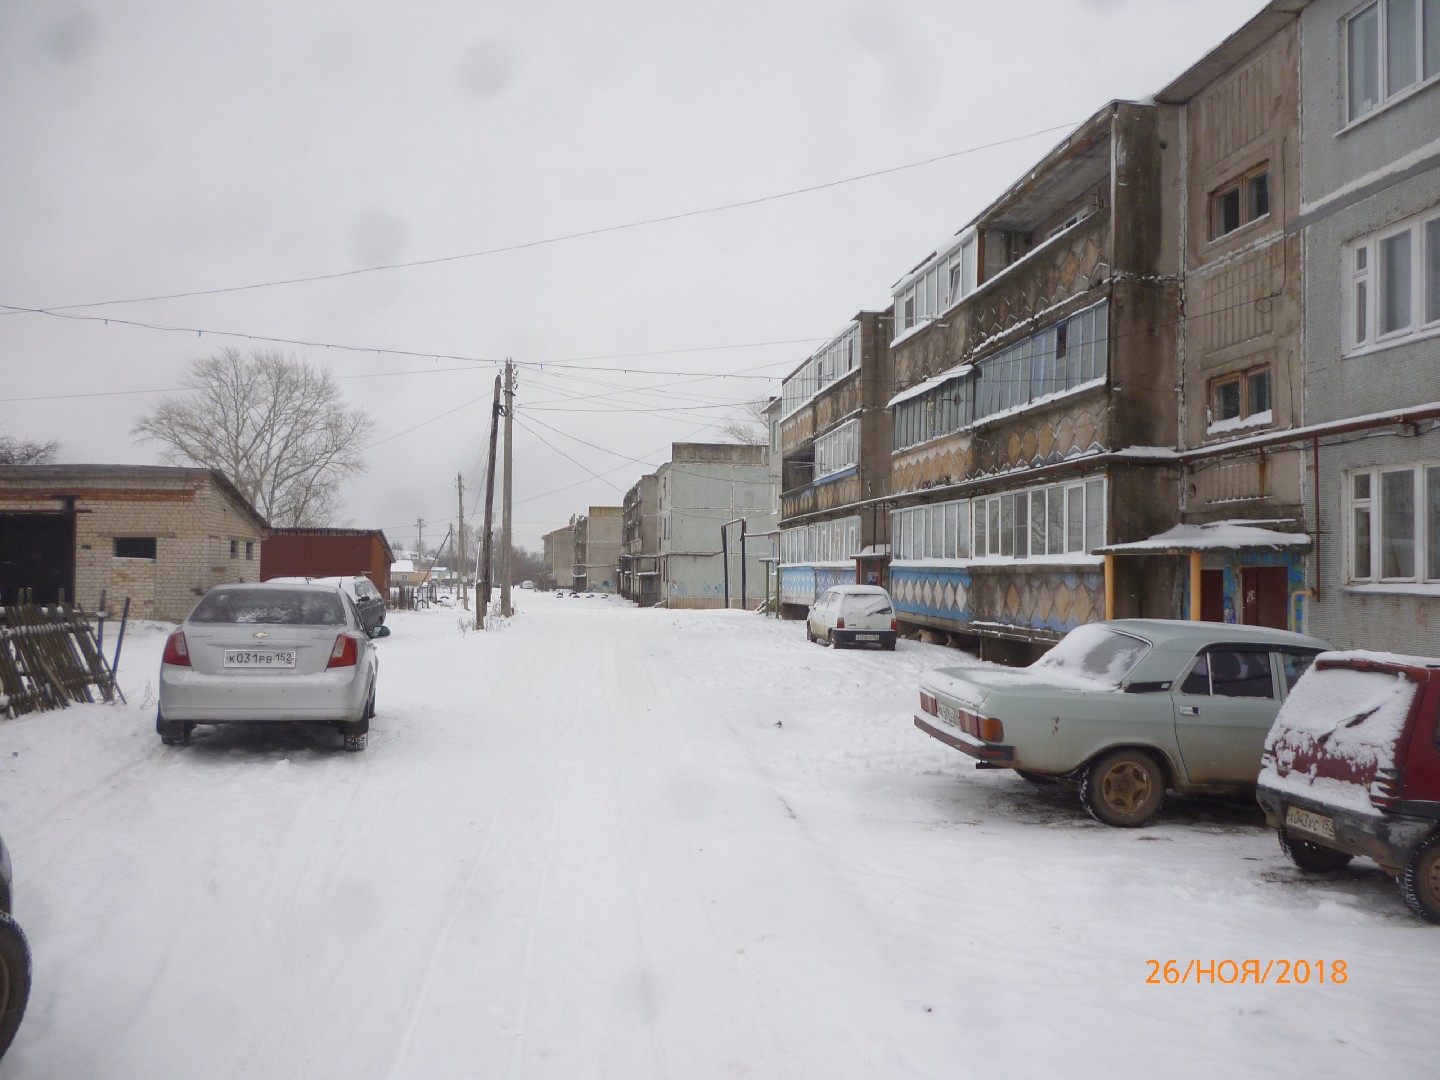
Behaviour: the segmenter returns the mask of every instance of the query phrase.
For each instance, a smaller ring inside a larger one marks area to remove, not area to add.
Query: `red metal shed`
[[[261,580],[291,576],[338,576],[362,574],[370,579],[384,596],[389,595],[389,571],[395,555],[382,531],[338,528],[285,528],[272,530],[261,549]]]

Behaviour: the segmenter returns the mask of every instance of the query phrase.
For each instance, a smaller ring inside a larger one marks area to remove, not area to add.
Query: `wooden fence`
[[[97,692],[104,701],[112,702],[119,693],[112,671],[101,652],[89,616],[80,609],[63,604],[42,606],[24,602],[0,608],[0,716],[63,708],[74,702],[94,702]]]

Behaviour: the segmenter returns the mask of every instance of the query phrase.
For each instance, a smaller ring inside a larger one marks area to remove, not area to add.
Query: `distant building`
[[[598,592],[618,592],[624,516],[623,507],[591,506],[588,514],[576,520],[574,529],[575,579],[577,588]]]
[[[626,494],[623,505],[623,531],[620,558],[620,594],[642,607],[654,606],[659,600],[658,505],[659,480],[657,474],[646,474]]]
[[[545,583],[548,587],[570,589],[575,588],[575,529],[573,524],[564,526],[545,534],[542,538],[544,560],[548,579]]]
[[[746,544],[745,559],[741,560],[739,519],[744,519],[746,532],[767,533],[776,527],[767,446],[759,445],[675,443],[670,461],[658,469],[660,603],[669,607],[703,608],[724,606],[726,573],[728,568],[731,606],[740,606],[744,584],[748,603],[764,598],[764,558],[770,551],[769,538]],[[731,523],[722,544],[721,528]],[[729,564],[721,555],[728,546]]]
[[[336,528],[287,528],[273,530],[262,547],[261,580],[287,576],[309,576],[320,577],[362,575],[370,579],[383,596],[388,596],[390,584],[390,568],[396,556],[382,531]]]
[[[782,614],[800,618],[823,590],[835,584],[888,584],[889,518],[885,501],[891,489],[892,412],[886,407],[894,387],[890,354],[891,318],[888,312],[860,312],[838,335],[815,352],[782,382],[776,440],[780,449],[780,593]]]
[[[54,603],[60,596],[93,610],[103,593],[113,609],[129,598],[131,617],[180,621],[209,588],[220,583],[259,581],[262,544],[270,531],[267,523],[222,472],[210,469],[115,465],[35,465],[0,467],[0,603],[14,603],[21,588],[31,590],[37,602]]]

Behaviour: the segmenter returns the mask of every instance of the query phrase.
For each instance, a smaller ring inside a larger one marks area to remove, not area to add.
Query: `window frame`
[[[1260,417],[1269,412],[1273,423],[1274,403],[1274,388],[1273,365],[1268,362],[1245,369],[1228,372],[1213,377],[1209,380],[1207,407],[1207,431],[1214,431],[1218,425],[1232,423],[1236,426],[1247,426],[1252,417]],[[1238,413],[1234,416],[1220,416],[1219,394],[1223,388],[1233,384],[1238,387]],[[1254,383],[1263,373],[1269,384],[1268,396],[1269,402],[1265,409],[1251,410],[1251,400]]]
[[[134,559],[154,562],[158,562],[158,537],[151,535],[145,536],[112,536],[112,552],[114,558]],[[148,551],[148,553],[121,553],[122,546],[139,550]]]
[[[1432,548],[1440,554],[1440,485],[1436,485],[1435,498],[1430,498],[1430,473],[1440,474],[1440,460],[1391,464],[1377,464],[1347,471],[1344,475],[1345,579],[1348,584],[1375,586],[1400,585],[1424,586],[1440,590],[1440,557],[1432,559]],[[1410,473],[1411,515],[1409,534],[1404,540],[1409,546],[1412,574],[1385,574],[1387,509],[1384,477]],[[1364,554],[1370,565],[1358,567],[1362,538],[1359,520],[1363,514],[1366,523],[1364,530]],[[1357,478],[1367,479],[1365,496],[1357,495]]]
[[[1353,238],[1342,246],[1341,276],[1345,283],[1342,307],[1341,356],[1356,356],[1440,335],[1440,205],[1435,205],[1376,231]],[[1388,274],[1381,265],[1381,250],[1401,236],[1408,236],[1408,324],[1381,332],[1381,319],[1387,299]]]
[[[1270,161],[1267,159],[1216,187],[1210,194],[1207,203],[1207,229],[1209,242],[1216,243],[1253,224],[1264,220],[1270,216],[1272,200],[1270,186]],[[1237,203],[1236,224],[1225,230],[1217,221],[1217,208],[1223,198],[1231,193],[1235,194]],[[1253,186],[1260,177],[1265,178],[1266,205],[1263,213],[1254,213],[1252,202]]]
[[[1369,0],[1342,16],[1340,34],[1340,53],[1343,68],[1341,80],[1344,92],[1342,131],[1379,113],[1393,103],[1403,100],[1440,80],[1440,48],[1432,61],[1434,69],[1427,73],[1425,47],[1427,18],[1440,19],[1440,4],[1430,0]],[[1409,31],[1413,37],[1414,79],[1397,88],[1392,88],[1390,68],[1391,52],[1389,45],[1392,3],[1408,2],[1413,13],[1413,21]],[[1357,112],[1352,78],[1353,59],[1356,53],[1352,28],[1373,11],[1376,21],[1374,53],[1367,58],[1374,69],[1375,98],[1363,111]]]

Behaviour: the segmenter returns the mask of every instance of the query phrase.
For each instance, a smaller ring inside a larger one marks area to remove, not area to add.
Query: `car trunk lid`
[[[190,624],[184,628],[192,668],[202,674],[314,674],[326,669],[338,634],[344,627],[302,627],[283,625]],[[225,664],[227,654],[257,654],[243,664]]]

